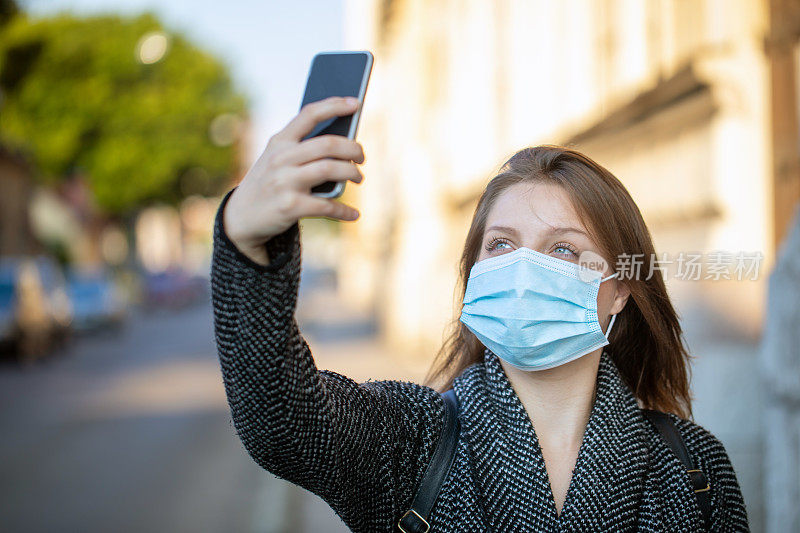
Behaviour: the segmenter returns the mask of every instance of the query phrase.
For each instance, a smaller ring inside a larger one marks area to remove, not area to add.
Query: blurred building
[[[526,146],[548,143],[567,144],[589,155],[624,181],[642,211],[654,237],[657,251],[673,260],[683,251],[726,262],[729,279],[678,280],[672,264],[666,282],[688,329],[697,324],[698,334],[751,340],[758,337],[764,309],[766,278],[800,195],[797,79],[800,54],[798,3],[787,0],[651,0],[488,1],[350,0],[347,5],[346,47],[373,50],[375,61],[359,133],[366,155],[364,186],[349,187],[343,200],[357,206],[363,214],[357,223],[345,225],[345,247],[340,266],[342,297],[377,314],[387,341],[414,356],[429,360],[441,344],[449,322],[454,318],[456,266],[479,194],[509,155]],[[750,259],[747,276],[737,280],[732,262],[741,251]]]
[[[198,275],[207,275],[210,268],[210,259],[212,244],[212,232],[214,216],[220,199],[193,195],[183,200],[177,207],[165,204],[144,208],[137,216],[134,230],[137,261],[148,272],[156,273],[171,270],[179,270]]]

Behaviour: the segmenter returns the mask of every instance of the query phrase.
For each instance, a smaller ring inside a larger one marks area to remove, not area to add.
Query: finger
[[[339,135],[328,134],[312,138],[293,145],[282,154],[280,163],[290,165],[301,165],[309,162],[327,157],[350,161],[360,164],[364,162],[364,154],[362,146],[358,142]]]
[[[276,134],[277,137],[284,138],[289,140],[300,141],[303,137],[311,132],[318,123],[333,117],[350,115],[357,109],[357,100],[353,103],[345,97],[334,96],[305,105],[295,117],[289,122],[285,128]]]
[[[297,202],[296,218],[318,216],[350,221],[357,219],[360,213],[355,209],[345,204],[333,199],[326,199],[308,195],[304,195]]]
[[[293,178],[294,183],[303,188],[308,189],[326,181],[339,181],[350,180],[356,183],[360,183],[364,178],[359,168],[353,163],[346,161],[335,159],[320,159],[295,168],[295,174]]]

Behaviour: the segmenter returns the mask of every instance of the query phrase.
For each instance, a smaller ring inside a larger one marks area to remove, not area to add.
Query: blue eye
[[[494,238],[488,242],[486,246],[486,250],[491,252],[503,248],[495,248],[499,244],[504,244],[510,248],[510,243],[504,239],[500,238]]]
[[[564,255],[570,258],[577,258],[578,254],[576,249],[568,243],[558,243],[553,247],[553,252],[559,255]]]

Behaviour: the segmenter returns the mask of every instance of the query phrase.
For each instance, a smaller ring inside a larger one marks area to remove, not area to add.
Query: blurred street
[[[257,466],[242,447],[231,423],[215,351],[210,304],[202,304],[176,311],[136,312],[118,333],[108,332],[76,339],[67,349],[25,368],[7,364],[0,367],[0,456],[0,530],[19,532],[56,531],[205,531],[256,532],[349,531],[321,499],[278,478]],[[359,362],[362,375],[396,375],[404,370],[388,361],[370,339],[369,329],[350,316],[351,336],[322,343],[312,340],[319,367],[340,368]],[[326,330],[315,324],[311,305],[331,297],[327,291],[318,291],[304,306],[307,329],[325,340]]]

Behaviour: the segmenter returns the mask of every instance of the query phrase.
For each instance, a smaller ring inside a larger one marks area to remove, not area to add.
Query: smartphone
[[[311,64],[304,94],[301,104],[301,108],[309,103],[333,96],[349,96],[358,98],[360,107],[351,115],[334,117],[319,123],[302,140],[325,134],[333,134],[345,136],[350,139],[355,139],[360,116],[373,62],[373,54],[368,51],[336,51],[334,52],[322,52],[315,55]],[[345,185],[344,181],[328,181],[312,187],[311,194],[326,198],[335,198],[342,195]]]

